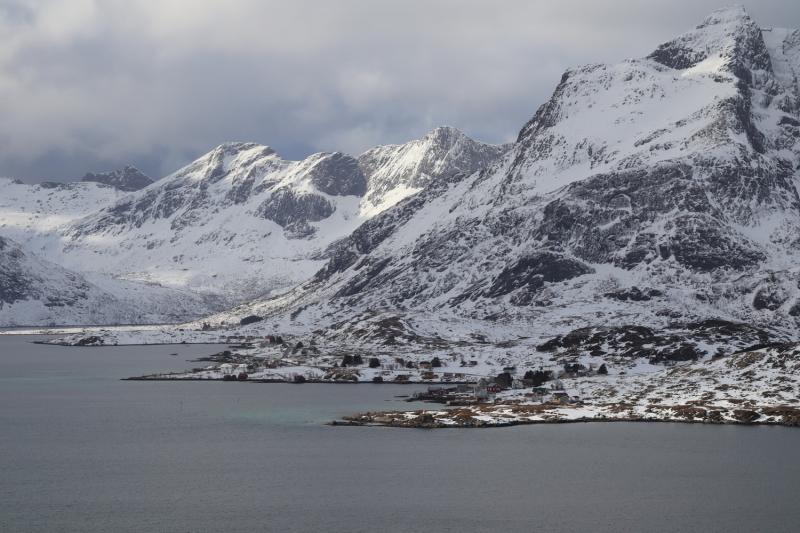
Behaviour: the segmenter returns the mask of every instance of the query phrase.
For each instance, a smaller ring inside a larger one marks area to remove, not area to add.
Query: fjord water
[[[0,336],[0,532],[38,532],[399,531],[742,532],[794,532],[800,523],[800,464],[797,460],[800,430],[788,428],[626,423],[556,424],[480,430],[407,430],[371,427],[330,427],[321,423],[349,412],[415,407],[393,398],[414,390],[414,385],[297,385],[208,382],[160,382],[120,381],[121,377],[191,368],[186,359],[219,351],[219,346],[68,348],[29,344],[33,336]]]

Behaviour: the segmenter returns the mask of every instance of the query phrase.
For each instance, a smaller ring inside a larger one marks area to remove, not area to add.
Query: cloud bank
[[[28,181],[78,181],[86,171],[105,172],[130,163],[158,179],[226,141],[254,141],[274,147],[284,158],[300,159],[314,152],[340,150],[356,155],[377,144],[400,143],[419,138],[441,124],[453,125],[477,140],[495,143],[513,140],[522,126],[549,96],[566,68],[588,63],[613,62],[646,55],[661,42],[691,28],[722,4],[705,0],[658,2],[566,0],[558,3],[541,1],[397,0],[255,1],[100,0],[0,0],[0,175]],[[763,27],[800,27],[800,11],[793,0],[746,5],[752,18]]]

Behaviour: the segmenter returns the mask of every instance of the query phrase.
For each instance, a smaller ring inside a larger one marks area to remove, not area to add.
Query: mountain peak
[[[98,174],[88,173],[82,178],[82,182],[96,182],[112,186],[123,191],[130,192],[142,189],[155,182],[154,180],[131,165],[125,165],[124,169]]]
[[[442,139],[447,140],[453,138],[466,138],[466,135],[459,130],[454,127],[450,126],[440,126],[435,129],[429,134],[425,136],[425,138],[432,139]]]
[[[726,24],[739,21],[750,21],[750,18],[742,4],[734,4],[719,9],[710,15],[700,24],[695,29],[699,29],[720,24]]]
[[[217,147],[211,154],[218,153],[224,156],[236,155],[242,152],[258,148],[262,149],[261,152],[264,155],[269,155],[276,152],[268,146],[263,145],[253,142],[225,142]]]
[[[731,73],[749,84],[752,80],[752,71],[763,71],[772,72],[770,58],[761,35],[761,29],[749,18],[742,5],[732,5],[717,11],[707,17],[700,25],[678,37],[662,44],[647,58],[674,69],[683,70],[695,67],[706,60],[714,60],[718,63],[717,70]]]

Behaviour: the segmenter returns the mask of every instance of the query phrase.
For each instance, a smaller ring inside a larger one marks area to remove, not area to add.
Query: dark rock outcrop
[[[155,181],[132,166],[126,165],[123,169],[99,174],[88,173],[83,177],[82,182],[95,182],[109,185],[121,190],[130,192],[142,189],[154,183]]]

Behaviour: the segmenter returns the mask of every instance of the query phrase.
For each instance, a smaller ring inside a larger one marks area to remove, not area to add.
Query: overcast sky
[[[87,172],[105,172],[130,163],[157,180],[226,141],[253,141],[271,146],[287,159],[301,159],[315,152],[339,150],[356,155],[375,145],[406,142],[423,136],[439,125],[451,125],[480,141],[498,143],[513,140],[524,123],[551,94],[567,67],[598,62],[614,62],[647,55],[660,43],[697,25],[705,16],[726,4],[707,0],[671,0],[665,3],[636,0],[487,1],[443,0],[298,1],[232,0],[0,0],[0,175],[28,181],[77,181]],[[745,4],[750,15],[760,26],[800,28],[799,0],[775,0]]]

